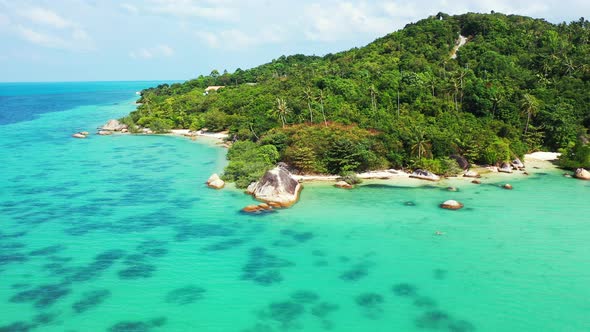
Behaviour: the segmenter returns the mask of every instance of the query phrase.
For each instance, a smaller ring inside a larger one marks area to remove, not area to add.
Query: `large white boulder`
[[[252,195],[257,199],[268,203],[272,206],[288,207],[294,204],[298,199],[299,193],[302,188],[301,184],[296,180],[288,170],[282,167],[277,167],[266,172],[262,178],[257,182],[253,183],[248,187],[247,192]]]
[[[463,208],[463,204],[455,200],[447,200],[440,205],[441,208],[453,210],[457,210]]]
[[[424,180],[433,181],[439,181],[440,177],[433,173],[429,171],[420,169],[416,169],[410,176],[411,178],[415,178]]]
[[[114,119],[112,119],[108,121],[101,129],[107,131],[120,131],[123,129],[127,129],[127,126],[123,124],[121,124],[118,120]]]
[[[586,170],[583,168],[577,168],[575,172],[575,177],[579,179],[588,180],[590,180],[590,172]]]
[[[225,183],[218,175],[218,174],[214,173],[216,174],[212,174],[206,183],[210,188],[216,189],[220,189],[224,187]]]

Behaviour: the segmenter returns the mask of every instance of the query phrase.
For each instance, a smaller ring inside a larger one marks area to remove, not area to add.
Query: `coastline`
[[[559,168],[553,163],[559,156],[559,153],[553,152],[535,152],[524,156],[525,171],[515,171],[512,173],[495,172],[481,166],[475,166],[470,169],[480,172],[481,177],[478,179],[484,182],[507,181],[525,179],[527,175],[531,175],[548,171],[555,171]],[[420,186],[424,185],[445,186],[469,183],[470,185],[474,178],[461,175],[455,177],[441,178],[441,180],[436,182],[423,180],[410,177],[411,173],[406,172],[402,170],[389,169],[387,170],[381,170],[365,172],[356,174],[358,178],[363,180],[365,184],[379,184],[409,186]],[[301,183],[319,185],[334,185],[341,176],[335,175],[293,175],[293,177]]]
[[[511,173],[501,173],[482,166],[474,165],[470,169],[478,172],[482,176],[478,179],[483,182],[491,182],[517,180],[526,178],[528,175],[553,170],[557,170],[557,166],[552,162],[558,159],[560,154],[555,152],[539,151],[524,156],[525,170],[516,170]],[[404,170],[390,169],[386,169],[357,173],[356,175],[359,179],[363,180],[364,184],[377,184],[407,186],[421,186],[425,185],[444,186],[450,186],[468,183],[470,184],[475,178],[461,175],[454,177],[443,177],[438,181],[427,181],[410,177],[412,175]],[[176,137],[180,137],[221,148],[229,148],[232,144],[225,141],[229,136],[228,131],[220,132],[214,132],[192,131],[189,129],[173,129],[168,133],[163,134],[141,133],[137,135],[156,135]],[[303,184],[326,185],[332,186],[341,179],[339,175],[302,175],[292,174],[294,179]],[[117,132],[117,134],[135,134]]]

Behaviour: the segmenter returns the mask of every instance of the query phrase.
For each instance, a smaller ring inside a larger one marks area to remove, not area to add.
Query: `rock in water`
[[[586,170],[583,168],[577,168],[575,172],[575,177],[579,179],[588,180],[590,180],[590,172]]]
[[[215,174],[211,175],[209,179],[208,179],[206,183],[210,188],[219,189],[223,188],[225,184],[225,183],[223,180],[222,181],[216,172]]]
[[[112,133],[112,131],[101,130],[96,134],[101,135],[111,135]]]
[[[506,184],[502,186],[504,189],[511,190],[513,189],[512,185],[508,184]]]
[[[460,203],[454,200],[447,200],[440,205],[441,208],[453,210],[457,210],[463,208],[463,204]]]
[[[335,187],[346,189],[351,189],[354,187],[348,183],[344,181],[339,181],[334,184]]]
[[[111,131],[120,131],[123,129],[127,129],[127,126],[123,124],[121,124],[118,120],[112,119],[111,119],[101,128],[102,130]]]
[[[465,171],[464,175],[462,176],[466,177],[475,178],[479,178],[480,176],[480,175],[477,171],[469,170],[470,171]]]
[[[77,138],[86,138],[86,135],[85,135],[81,133],[76,133],[72,135],[72,137]]]
[[[247,192],[253,195],[257,199],[269,203],[269,205],[274,206],[278,204],[282,207],[288,207],[295,203],[298,199],[299,193],[302,187],[300,183],[295,179],[293,177],[290,172],[283,167],[277,167],[268,171],[267,171],[259,181],[248,186]]]
[[[410,176],[411,178],[415,178],[424,180],[433,181],[439,181],[440,177],[427,170],[417,169]]]

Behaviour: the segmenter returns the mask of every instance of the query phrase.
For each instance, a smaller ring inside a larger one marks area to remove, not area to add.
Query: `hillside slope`
[[[443,174],[452,166],[447,157],[461,154],[471,162],[492,164],[513,158],[536,149],[572,149],[590,126],[590,23],[584,20],[556,25],[538,19],[497,13],[450,16],[440,13],[373,41],[367,46],[321,57],[299,55],[285,56],[255,68],[220,74],[215,70],[210,74],[181,84],[163,85],[142,91],[140,107],[123,121],[161,131],[171,128],[230,130],[234,139],[245,142],[230,150],[230,169],[226,171],[227,178],[247,182],[257,170],[282,159],[306,173],[337,173],[387,167],[426,167]],[[460,35],[469,38],[452,59],[451,53]],[[214,85],[224,85],[223,89],[204,95],[204,88]]]

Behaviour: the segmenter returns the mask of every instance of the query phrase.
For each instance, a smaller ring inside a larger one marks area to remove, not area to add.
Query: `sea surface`
[[[0,331],[449,331],[590,331],[590,183],[563,177],[562,171],[530,169],[531,176],[516,175],[483,179],[483,184],[444,182],[435,186],[414,181],[412,186],[373,182],[349,191],[322,185],[305,185],[300,202],[292,208],[258,216],[241,214],[240,209],[254,200],[232,187],[217,191],[205,187],[205,179],[225,166],[225,150],[207,141],[165,136],[96,136],[80,139],[70,137],[75,131],[94,130],[109,119],[120,117],[135,109],[136,91],[161,82],[103,82],[99,83],[42,83],[0,84]],[[462,211],[446,211],[437,206],[446,199],[457,199],[466,205]],[[498,186],[508,181],[515,187],[510,191]],[[459,192],[446,191],[448,184],[459,186]]]

